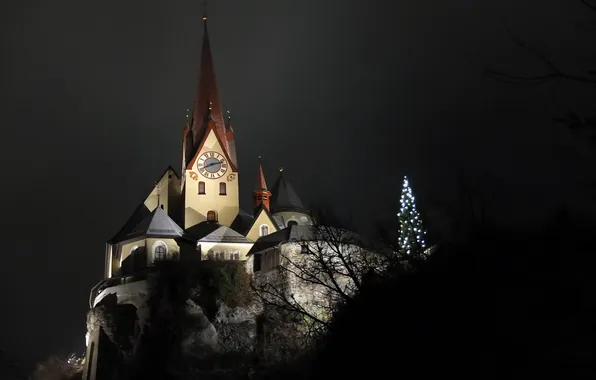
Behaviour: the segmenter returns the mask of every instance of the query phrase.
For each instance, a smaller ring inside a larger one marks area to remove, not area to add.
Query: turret
[[[280,171],[279,176],[272,188],[271,193],[272,193],[270,206],[272,214],[280,218],[283,222],[284,226],[288,227],[293,224],[298,224],[303,225],[312,223],[311,213],[303,204],[294,189],[284,177],[282,168]]]
[[[267,188],[267,186],[264,175],[261,163],[261,159],[259,156],[259,161],[257,177],[257,181],[255,189],[253,193],[253,201],[255,217],[259,209],[263,206],[270,212],[270,201],[272,194]]]

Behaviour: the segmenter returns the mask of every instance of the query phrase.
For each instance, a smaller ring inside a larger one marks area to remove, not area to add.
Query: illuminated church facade
[[[197,256],[204,260],[246,260],[248,253],[259,238],[293,225],[303,225],[312,223],[310,213],[285,178],[282,170],[273,186],[268,189],[261,165],[250,172],[257,174],[255,187],[252,191],[253,209],[248,211],[240,209],[239,169],[234,132],[229,118],[224,119],[218,93],[206,19],[205,20],[197,90],[193,113],[188,118],[182,134],[182,159],[180,177],[172,167],[168,167],[158,180],[145,200],[140,204],[117,234],[106,243],[105,278],[131,275],[153,264],[156,260],[169,259],[178,259],[183,256]]]
[[[89,303],[92,310],[115,298],[117,304],[134,306],[137,316],[135,331],[139,334],[143,331],[148,299],[151,291],[147,277],[157,262],[165,260],[230,260],[244,262],[248,273],[263,273],[273,269],[279,261],[279,252],[272,252],[272,247],[297,245],[292,242],[312,225],[311,215],[286,179],[282,170],[271,188],[267,186],[261,165],[249,171],[256,176],[255,186],[251,191],[253,209],[247,211],[240,209],[239,169],[234,132],[229,118],[224,119],[217,88],[206,20],[204,16],[204,30],[195,103],[192,114],[188,116],[182,135],[182,155],[180,176],[170,165],[162,174],[120,230],[106,243],[104,279],[91,289]],[[99,347],[106,338],[101,328],[88,318],[87,346],[83,376],[83,380],[101,380],[105,377],[101,372]]]

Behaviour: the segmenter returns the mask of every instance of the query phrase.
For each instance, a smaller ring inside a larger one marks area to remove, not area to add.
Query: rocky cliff
[[[234,374],[248,373],[256,347],[256,321],[262,311],[250,288],[250,278],[241,262],[202,262],[190,264],[169,262],[159,266],[145,280],[150,293],[142,306],[124,302],[115,293],[107,295],[88,314],[88,329],[90,334],[98,333],[100,337],[98,345],[99,358],[98,371],[102,378],[153,378],[157,377],[182,379],[200,374],[202,378],[227,378]]]

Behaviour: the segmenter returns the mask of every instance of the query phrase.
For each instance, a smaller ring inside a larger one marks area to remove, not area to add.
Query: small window
[[[262,256],[261,254],[257,254],[253,256],[253,271],[256,272],[260,271],[261,269],[261,260]]]
[[[301,254],[307,254],[309,253],[309,249],[308,244],[304,243],[302,244],[301,245]]]
[[[287,225],[289,227],[293,226],[294,225],[298,225],[298,222],[294,220],[292,220],[288,222]]]
[[[209,251],[207,255],[208,260],[214,260],[214,255],[213,251]]]
[[[217,221],[217,215],[215,211],[211,210],[212,211],[208,211],[207,216],[207,221],[212,221],[210,222]]]
[[[206,194],[205,189],[205,182],[201,181],[198,184],[198,194]]]
[[[224,195],[228,194],[226,192],[226,183],[224,182],[220,182],[219,185],[219,189],[220,195]]]
[[[269,226],[264,224],[260,226],[260,236],[265,236],[269,234]]]
[[[223,252],[217,252],[215,255],[216,260],[220,260],[221,261],[225,260],[225,253]]]

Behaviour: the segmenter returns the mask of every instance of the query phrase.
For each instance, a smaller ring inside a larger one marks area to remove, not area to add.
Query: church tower
[[[239,185],[234,132],[229,119],[225,123],[219,98],[207,26],[207,17],[203,16],[204,29],[196,97],[192,114],[188,119],[183,132],[183,171],[182,189],[184,200],[183,222],[185,230],[204,221],[216,221],[222,225],[230,226],[239,213]]]

